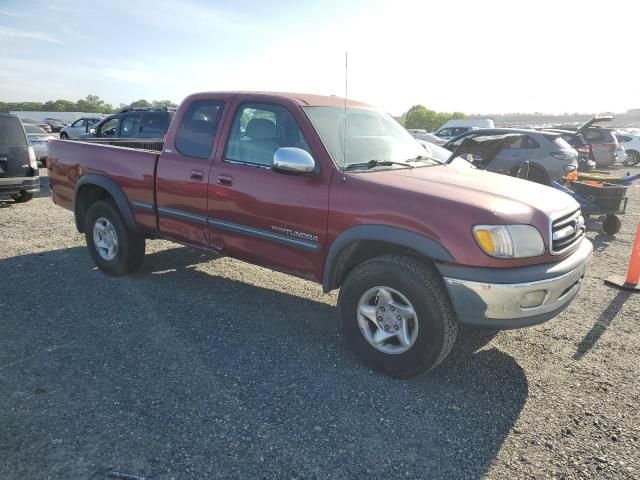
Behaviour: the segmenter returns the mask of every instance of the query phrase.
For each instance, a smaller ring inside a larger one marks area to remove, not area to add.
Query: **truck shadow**
[[[47,391],[46,428],[38,414],[7,413],[6,435],[14,462],[46,466],[48,472],[68,471],[70,457],[90,458],[95,465],[109,465],[162,479],[187,452],[201,478],[212,472],[237,477],[355,477],[480,478],[487,472],[525,404],[528,393],[527,377],[514,358],[494,347],[478,351],[492,336],[465,331],[448,360],[433,372],[408,381],[394,380],[367,370],[349,353],[340,334],[333,296],[322,294],[320,287],[304,282],[305,297],[290,295],[277,286],[289,277],[277,276],[272,288],[251,284],[262,282],[253,271],[189,248],[172,248],[148,255],[139,274],[115,279],[95,270],[85,249],[79,247],[0,260],[0,275],[19,292],[27,289],[37,275],[44,287],[36,305],[23,305],[18,299],[5,301],[5,334],[0,339],[0,365],[5,380],[0,385],[0,411],[15,412],[18,398],[9,394],[14,391]],[[38,440],[36,434],[54,438],[60,430],[75,442],[64,455],[54,443]],[[247,272],[245,282],[229,278],[231,269],[236,279]],[[35,396],[19,402],[39,402]],[[123,437],[124,430],[137,432]],[[50,345],[65,346],[51,350]]]
[[[598,318],[590,330],[580,342],[574,355],[574,360],[581,360],[596,344],[611,324],[625,304],[625,301],[634,294],[628,291],[620,290]]]

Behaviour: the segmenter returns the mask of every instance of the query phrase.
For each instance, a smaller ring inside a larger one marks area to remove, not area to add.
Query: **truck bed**
[[[155,205],[154,197],[155,185],[154,175],[160,152],[142,149],[139,145],[135,148],[105,144],[104,143],[61,140],[52,140],[49,145],[48,168],[53,201],[62,207],[73,210],[76,186],[79,178],[94,174],[103,176],[114,181],[122,191],[131,205],[140,202],[149,205]],[[154,210],[145,212],[136,211],[136,223],[152,232],[156,230],[156,214]]]

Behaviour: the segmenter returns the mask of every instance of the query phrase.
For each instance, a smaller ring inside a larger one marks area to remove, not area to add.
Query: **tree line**
[[[451,119],[465,119],[469,116],[461,112],[445,113],[447,112],[438,112],[428,109],[422,105],[415,105],[399,118],[400,123],[409,129],[424,129],[430,132],[434,131]]]
[[[108,114],[113,113],[126,106],[135,107],[177,107],[177,104],[169,100],[154,100],[150,101],[143,99],[135,101],[130,104],[120,104],[117,108],[101,99],[95,95],[89,95],[84,99],[80,99],[75,102],[61,99],[53,101],[41,102],[0,102],[0,112],[19,111],[35,111],[58,112],[87,112]]]
[[[107,114],[113,113],[126,106],[139,108],[148,107],[177,107],[177,104],[169,100],[155,100],[149,101],[145,99],[136,100],[130,104],[121,104],[115,107],[101,99],[96,95],[88,95],[85,99],[80,99],[75,102],[61,99],[53,101],[41,102],[0,102],[0,112],[19,111],[73,112],[91,112]],[[445,113],[428,109],[422,105],[414,105],[397,120],[407,128],[416,129],[424,129],[428,131],[434,131],[450,119],[465,119],[469,116],[461,112]]]

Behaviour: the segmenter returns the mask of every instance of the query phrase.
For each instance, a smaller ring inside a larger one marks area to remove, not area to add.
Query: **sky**
[[[239,2],[212,0],[110,0],[106,2],[81,2],[77,0],[0,0],[0,101],[76,100],[94,93],[115,106],[139,99],[169,99],[179,103],[186,95],[198,91],[235,90],[285,91],[345,96],[345,52],[348,52],[347,97],[374,104],[397,116],[416,103],[438,111],[460,111],[468,113],[545,112],[620,112],[640,107],[640,3],[636,0],[553,0],[520,1],[476,0],[403,1],[361,0],[286,1],[250,0]]]

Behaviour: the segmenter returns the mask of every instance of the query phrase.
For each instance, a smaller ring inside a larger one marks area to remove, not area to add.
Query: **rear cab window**
[[[0,116],[0,145],[5,146],[11,145],[14,146],[22,146],[27,145],[27,141],[23,127],[18,117]]]
[[[174,143],[176,150],[185,156],[204,159],[209,158],[212,152],[215,139],[224,107],[224,102],[217,100],[195,100],[189,106],[183,115],[179,125],[175,136]]]

